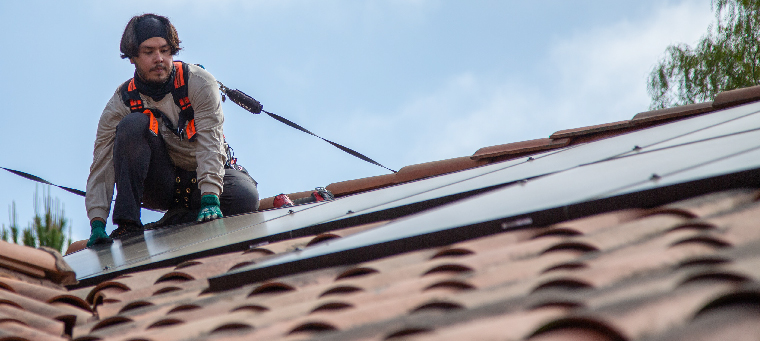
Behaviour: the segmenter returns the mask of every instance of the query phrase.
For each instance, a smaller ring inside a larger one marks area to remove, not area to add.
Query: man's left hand
[[[197,221],[208,221],[223,217],[220,207],[220,202],[218,196],[214,194],[206,194],[201,197],[201,209],[197,217]]]

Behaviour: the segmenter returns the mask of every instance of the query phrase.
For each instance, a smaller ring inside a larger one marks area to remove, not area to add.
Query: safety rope
[[[54,186],[60,188],[64,190],[84,197],[86,194],[85,192],[80,190],[67,187],[54,184],[37,176],[27,173],[7,168],[3,167],[0,167],[5,170],[30,180],[45,184]]]
[[[33,181],[57,187],[74,194],[85,197],[87,192],[76,189],[68,187],[57,185],[50,182],[37,176],[24,172],[3,167],[0,168],[12,173]],[[141,208],[153,211],[162,213],[165,211],[144,207]]]
[[[383,168],[395,173],[396,171],[384,166],[368,157],[347,147],[326,139],[315,134],[301,126],[279,115],[263,110],[263,106],[256,100],[248,95],[237,89],[231,89],[218,82],[222,93],[223,102],[228,97],[232,101],[251,113],[258,114],[264,112],[274,119],[296,129],[321,139],[326,142],[338,148],[347,153],[365,161]],[[57,185],[50,182],[37,176],[24,172],[3,167],[0,168],[30,180],[57,187],[74,194],[81,196],[86,196],[86,192],[73,188]]]
[[[315,134],[301,126],[281,116],[262,109],[264,107],[257,100],[237,89],[231,89],[218,82],[222,93],[223,102],[228,97],[233,102],[237,104],[244,109],[254,114],[265,113],[274,119],[291,127],[321,139],[347,153],[365,161],[383,168],[395,173],[396,171],[384,166],[381,164],[364,155],[347,147],[326,139]]]

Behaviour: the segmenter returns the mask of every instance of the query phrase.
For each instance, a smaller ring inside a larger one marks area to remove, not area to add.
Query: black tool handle
[[[246,94],[239,90],[235,89],[234,90],[230,89],[226,93],[230,100],[237,104],[246,110],[252,113],[256,114],[260,114],[264,106],[258,101]]]

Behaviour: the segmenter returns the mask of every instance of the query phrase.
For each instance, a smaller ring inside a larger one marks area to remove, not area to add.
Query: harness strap
[[[158,136],[158,122],[156,117],[160,115],[155,113],[150,109],[144,109],[143,113],[149,116],[149,130],[154,136]]]
[[[149,129],[154,136],[159,135],[157,118],[162,117],[165,124],[168,128],[178,136],[186,138],[190,141],[195,141],[196,137],[196,131],[194,121],[194,111],[189,99],[187,81],[189,76],[188,65],[180,61],[175,61],[173,64],[175,69],[174,86],[172,90],[172,96],[176,105],[180,108],[180,111],[176,128],[171,126],[171,122],[158,109],[146,109],[137,89],[133,78],[123,84],[121,88],[121,94],[123,102],[129,107],[132,112],[142,112],[150,117]]]
[[[157,119],[161,114],[153,110],[144,108],[142,100],[135,86],[134,79],[131,79],[122,85],[121,90],[122,99],[132,112],[140,112],[146,114],[149,118],[149,130],[154,136],[158,136],[159,132],[158,123]]]
[[[133,112],[136,111],[141,111],[143,110],[143,106],[142,101],[138,94],[135,100],[134,96],[129,96],[129,101],[128,105]],[[136,86],[133,78],[129,82],[127,91],[129,95],[133,95],[136,91]]]
[[[188,88],[187,83],[189,75],[188,65],[179,61],[175,61],[174,65],[176,72],[174,79],[174,90],[171,92],[175,103],[180,109],[177,125],[177,134],[182,137],[183,135],[190,141],[194,141],[196,133],[194,121],[194,110],[188,96]]]
[[[121,97],[126,106],[128,106],[132,112],[140,112],[150,116],[149,128],[150,132],[155,136],[159,134],[157,118],[162,117],[165,126],[176,135],[182,138],[186,138],[191,142],[196,140],[196,128],[194,120],[194,110],[188,96],[188,89],[189,69],[188,64],[176,60],[173,64],[175,71],[175,75],[173,83],[174,86],[171,92],[175,103],[180,109],[178,116],[177,128],[173,127],[171,122],[159,109],[148,109],[144,108],[142,99],[137,89],[133,78],[122,84],[120,89]],[[232,153],[232,149],[225,140],[224,144],[228,157],[228,159],[224,166],[226,168],[234,168],[240,170],[244,170],[244,168],[236,164],[236,159]]]

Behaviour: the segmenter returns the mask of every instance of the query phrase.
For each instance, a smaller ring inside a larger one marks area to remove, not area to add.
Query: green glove
[[[223,217],[222,213],[220,209],[220,203],[219,199],[216,195],[212,194],[202,195],[201,202],[201,209],[197,217],[197,221],[208,221],[219,218]]]
[[[96,244],[106,244],[114,242],[105,232],[105,225],[106,225],[103,221],[97,220],[93,220],[91,223],[91,235],[87,243],[87,247],[90,247]]]

